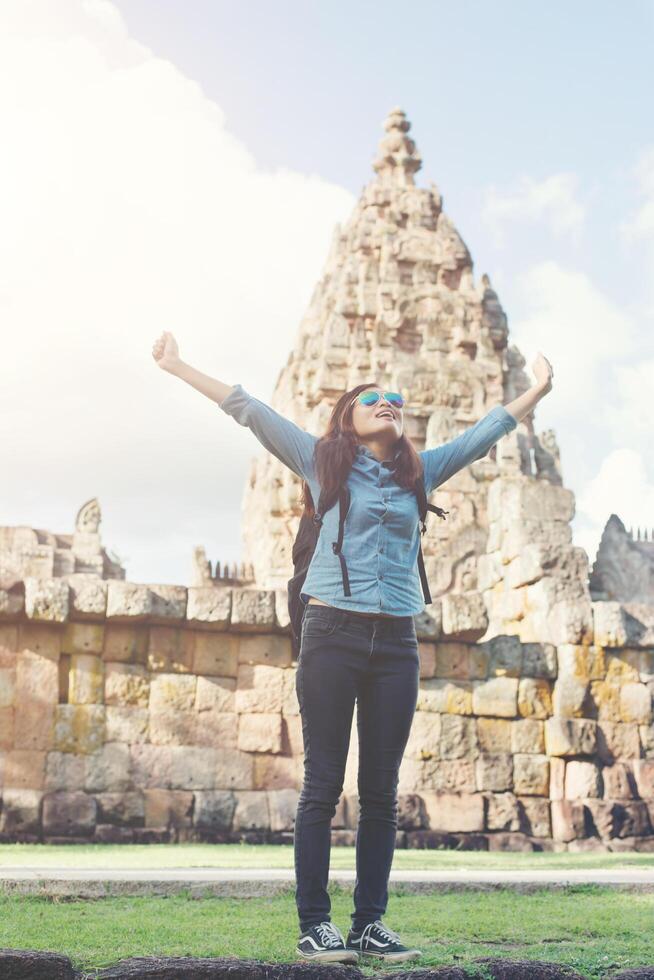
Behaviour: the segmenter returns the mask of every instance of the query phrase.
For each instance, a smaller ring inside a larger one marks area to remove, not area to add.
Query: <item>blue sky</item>
[[[475,279],[488,272],[509,318],[510,338],[529,360],[541,349],[555,365],[557,386],[537,408],[536,429],[554,427],[561,450],[564,482],[577,495],[574,538],[592,557],[603,525],[613,510],[629,525],[654,526],[654,455],[648,394],[654,384],[654,142],[652,130],[654,3],[417,2],[403,14],[396,3],[139,0],[8,3],[0,12],[2,90],[20,92],[19,100],[0,100],[0,120],[10,152],[5,162],[8,216],[0,240],[5,265],[0,290],[13,355],[0,366],[0,437],[13,453],[0,522],[70,532],[75,511],[90,496],[100,497],[103,541],[125,559],[133,581],[187,582],[193,546],[204,543],[209,558],[233,561],[240,556],[240,501],[250,457],[260,450],[255,440],[204,398],[153,367],[148,350],[162,329],[173,329],[185,358],[204,371],[268,399],[326,257],[334,223],[346,219],[371,170],[385,115],[396,104],[406,110],[423,164],[416,183],[437,182],[447,211],[473,253]]]

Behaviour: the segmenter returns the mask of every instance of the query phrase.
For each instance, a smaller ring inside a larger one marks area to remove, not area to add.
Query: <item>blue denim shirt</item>
[[[305,579],[301,598],[306,604],[311,595],[341,609],[401,616],[414,615],[424,611],[425,605],[417,563],[419,543],[419,515],[416,494],[394,483],[391,461],[378,461],[368,447],[360,445],[348,478],[351,501],[345,523],[342,552],[346,560],[352,596],[344,596],[341,567],[338,555],[333,553],[332,546],[338,535],[339,508],[337,503],[326,512],[314,554]],[[318,439],[237,385],[219,406],[240,424],[249,427],[263,446],[308,483],[315,504],[319,498],[320,488],[314,468],[313,451]],[[516,427],[518,421],[501,405],[495,405],[477,422],[443,445],[419,452],[424,468],[425,487],[427,495],[468,464],[484,456],[497,441]]]

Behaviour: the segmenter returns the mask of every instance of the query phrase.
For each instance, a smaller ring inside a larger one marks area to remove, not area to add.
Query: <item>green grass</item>
[[[292,845],[210,844],[148,845],[68,845],[2,844],[0,848],[0,869],[21,868],[119,869],[210,868],[294,868]],[[482,870],[573,869],[654,868],[654,854],[637,853],[581,854],[535,852],[515,853],[440,850],[396,849],[392,868],[399,870]],[[331,853],[331,869],[336,870],[355,869],[355,849],[351,847],[333,847]]]
[[[425,955],[413,965],[424,967],[456,963],[464,968],[476,957],[488,955],[517,959],[540,959],[570,965],[587,978],[608,977],[619,969],[654,963],[651,938],[654,919],[654,894],[616,892],[596,886],[574,886],[557,893],[541,891],[522,897],[507,889],[486,893],[441,893],[433,895],[391,895],[384,921],[407,941],[418,944]],[[298,931],[293,892],[269,898],[250,899],[220,898],[193,899],[185,895],[168,898],[129,898],[60,902],[39,898],[0,897],[0,947],[56,950],[69,955],[79,969],[90,971],[132,955],[236,956],[267,961],[292,962]],[[332,920],[344,931],[348,928],[352,897],[336,886],[330,887]],[[365,974],[380,972],[380,967],[359,966]],[[406,969],[406,963],[386,970]]]

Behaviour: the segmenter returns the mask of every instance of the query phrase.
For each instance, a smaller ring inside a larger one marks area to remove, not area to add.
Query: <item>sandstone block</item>
[[[148,733],[149,741],[155,745],[196,745],[200,716],[197,712],[190,710],[182,710],[171,707],[158,707],[151,710],[148,717]]]
[[[45,779],[45,790],[49,793],[57,791],[74,791],[83,789],[86,775],[86,762],[87,756],[56,752],[48,752],[47,757]]]
[[[506,792],[489,794],[486,824],[488,830],[503,831],[519,831],[521,826],[520,812],[517,799],[513,793]]]
[[[145,811],[143,793],[136,791],[120,793],[101,793],[97,795],[96,800],[98,808],[97,819],[99,823],[121,826],[140,827],[145,825]]]
[[[592,603],[592,609],[594,629],[594,643],[603,647],[628,646],[629,637],[625,609],[617,602],[597,601]]]
[[[473,713],[472,706],[472,683],[468,681],[451,680],[440,678],[428,678],[423,681],[418,692],[417,711],[470,715]]]
[[[169,674],[182,673],[189,673],[193,667],[193,659],[196,633],[182,627],[173,626],[157,625],[148,628],[147,665],[150,671]]]
[[[151,680],[149,705],[152,712],[179,711],[190,711],[194,708],[196,693],[196,679],[195,675],[168,673],[154,675]]]
[[[96,821],[97,807],[95,799],[82,792],[59,792],[45,795],[43,802],[43,829],[46,834],[52,836],[89,836],[93,833]]]
[[[547,796],[549,792],[549,760],[546,755],[524,754],[516,754],[513,758],[513,782],[516,795],[521,796]]]
[[[430,678],[434,676],[436,669],[436,644],[432,642],[427,642],[419,639],[418,646],[420,662],[420,671],[419,675],[420,679],[425,678]]]
[[[147,622],[165,624],[184,621],[186,613],[186,588],[181,586],[162,584],[143,584],[114,579],[108,581],[106,618],[118,621]]]
[[[442,632],[447,639],[467,642],[473,642],[481,638],[486,631],[488,624],[488,618],[484,601],[481,592],[458,594],[446,594],[441,598],[442,608]]]
[[[101,656],[104,644],[104,627],[103,623],[87,622],[68,622],[64,627],[61,644],[61,652],[73,655],[80,654],[88,654]]]
[[[602,761],[610,763],[617,759],[623,759],[628,760],[640,757],[639,726],[634,723],[626,724],[601,721],[597,724],[597,751]]]
[[[289,715],[283,717],[283,743],[287,752],[294,756],[301,757],[304,753],[303,729],[301,716],[299,715]]]
[[[235,630],[271,630],[276,626],[275,605],[275,591],[247,588],[232,588],[231,628]]]
[[[545,733],[546,751],[548,755],[558,756],[583,755],[591,755],[595,752],[597,743],[597,725],[594,720],[586,719],[568,719],[554,716],[545,720]]]
[[[259,713],[255,714],[243,714],[239,715],[238,736],[238,747],[241,751],[252,752],[277,753],[282,752],[282,719],[280,714],[270,713]]]
[[[645,801],[632,801],[620,805],[621,815],[621,824],[617,835],[622,838],[640,837],[651,833],[652,828],[649,817],[649,811]]]
[[[24,704],[23,708],[8,709],[13,711],[13,739],[15,745],[25,749],[40,750],[48,750],[52,748],[54,743],[55,711],[57,706],[53,703],[33,701]]]
[[[148,647],[148,630],[146,626],[111,624],[107,624],[105,628],[103,655],[104,661],[144,663],[147,657]]]
[[[552,698],[553,714],[565,717],[583,717],[590,712],[589,697],[589,682],[562,673],[555,681]]]
[[[477,783],[474,759],[461,759],[441,760],[433,759],[431,768],[423,770],[421,776],[414,785],[421,790],[425,789],[429,791],[451,793],[472,794],[477,791]]]
[[[268,806],[268,795],[266,791],[258,790],[235,791],[236,803],[233,819],[233,830],[238,831],[245,831],[255,829],[270,829],[270,816]]]
[[[143,665],[117,662],[107,662],[105,666],[105,674],[104,697],[106,704],[123,707],[132,706],[144,708],[148,706],[149,698],[149,680],[147,672]]]
[[[34,834],[39,833],[40,823],[41,802],[43,795],[41,791],[29,789],[17,789],[5,788],[2,795],[2,808],[0,812],[0,834],[8,836]]]
[[[101,580],[96,574],[75,573],[67,577],[69,588],[69,614],[87,619],[104,619],[106,613],[107,591],[108,580]]]
[[[192,822],[194,796],[192,792],[184,791],[174,791],[163,789],[146,789],[144,793],[144,808],[145,826],[154,828],[179,829],[190,827]],[[204,791],[200,791],[197,795],[201,796]]]
[[[267,791],[268,807],[271,831],[293,831],[299,794],[295,788],[281,788]]]
[[[511,734],[513,722],[508,720],[489,717],[481,717],[476,719],[477,736],[481,752],[491,755],[507,753],[511,751]]]
[[[105,738],[105,706],[94,704],[84,705],[61,704],[56,706],[54,737],[54,747],[56,751],[78,754],[90,754],[99,750],[103,745]]]
[[[287,668],[293,664],[291,642],[289,636],[276,633],[269,633],[261,635],[251,635],[243,634],[236,638],[238,642],[238,664],[259,664],[279,668]]]
[[[4,771],[3,782],[5,788],[19,789],[42,790],[44,786],[46,751],[14,749],[7,752],[4,759]]]
[[[240,713],[272,713],[281,712],[284,693],[284,669],[263,664],[239,664],[235,697],[236,711]]]
[[[414,616],[416,631],[419,640],[428,640],[435,641],[441,636],[442,630],[442,604],[439,599],[434,598],[431,604],[426,606],[424,610]]]
[[[470,645],[464,643],[448,642],[441,642],[436,645],[435,677],[465,680],[470,679]]]
[[[217,589],[211,585],[207,587],[188,587],[186,619],[190,626],[208,626],[216,630],[228,628],[230,619],[232,599],[232,590],[228,588]]]
[[[570,841],[574,839],[587,836],[585,810],[584,804],[578,801],[564,800],[552,800],[551,804],[552,836],[555,841]]]
[[[195,707],[198,712],[216,712],[231,713],[236,711],[235,691],[236,687],[236,677],[228,677],[212,676],[208,677],[198,676],[197,683]]]
[[[16,661],[17,670],[38,664],[41,660],[48,660],[57,661],[61,651],[61,630],[53,629],[51,625],[37,622],[19,623],[17,650],[19,654]]]
[[[474,718],[455,715],[442,715],[441,720],[440,759],[469,758],[475,758],[478,753],[476,731]]]
[[[549,796],[551,800],[560,800],[564,799],[565,793],[565,777],[566,759],[559,757],[550,757],[550,781]]]
[[[650,725],[642,725],[638,726],[640,742],[642,748],[643,754],[646,758],[650,758],[654,757],[654,724]],[[2,709],[0,709],[0,748],[2,745]]]
[[[590,798],[585,801],[586,810],[590,814],[594,828],[599,836],[604,840],[616,837],[622,823],[623,815],[621,806],[613,801]]]
[[[27,576],[23,578],[25,593],[25,614],[29,619],[42,622],[64,622],[68,619],[69,611],[69,588],[65,579],[56,578],[40,579],[33,576]]]
[[[290,625],[290,618],[288,606],[288,594],[287,589],[274,589],[275,622],[278,627],[282,629],[287,629]]]
[[[513,760],[510,754],[493,755],[480,755],[476,761],[476,790],[500,791],[513,789]]]
[[[569,760],[566,765],[565,784],[565,799],[574,799],[601,796],[602,781],[599,768],[594,762],[582,760]]]
[[[518,799],[519,807],[522,811],[522,822],[524,831],[534,837],[549,838],[551,834],[550,804],[548,800],[534,796],[525,796]]]
[[[485,644],[489,651],[489,658],[488,677],[520,677],[522,673],[522,645],[518,636],[514,635],[503,634],[494,637]]]
[[[556,647],[550,643],[527,642],[522,645],[523,663],[523,677],[552,679],[557,676],[558,666]]]
[[[440,757],[441,717],[437,714],[427,711],[417,711],[414,715],[407,744],[405,748],[405,755],[419,759]]]
[[[193,744],[219,748],[236,748],[238,740],[238,728],[239,716],[234,712],[215,712],[194,713],[194,731]]]
[[[201,791],[195,793],[194,824],[198,831],[208,833],[225,832],[231,829],[233,819],[236,806],[236,795],[231,791],[220,790],[216,791]]]
[[[158,746],[147,744],[133,744],[129,746],[130,758],[130,768],[134,785],[143,788],[171,788],[173,773],[173,749],[168,746]],[[215,785],[213,777],[216,758],[212,757],[209,769],[212,781],[211,786]]]
[[[640,671],[641,651],[629,649],[621,649],[619,650],[607,651],[605,655],[606,671],[605,679],[611,683],[621,684],[628,681],[640,682]]]
[[[107,742],[99,750],[87,756],[86,764],[85,789],[91,792],[116,792],[128,790],[131,782],[130,761],[130,754],[128,746],[121,743],[111,743]]]
[[[10,749],[14,743],[14,708],[4,708],[0,707],[0,751]]]
[[[654,760],[639,759],[635,759],[633,763],[633,770],[639,796],[645,800],[654,800]]]
[[[620,686],[620,720],[627,723],[632,722],[646,725],[652,722],[652,698],[647,685],[633,682],[626,682]]]
[[[484,829],[484,797],[480,793],[467,795],[460,794],[432,793],[425,791],[422,795],[426,813],[429,824],[429,829],[439,831],[467,832],[480,831]]]
[[[620,695],[620,684],[603,681],[590,682],[590,703],[592,707],[592,712],[600,721],[621,722]]]
[[[519,680],[518,693],[518,712],[523,718],[545,719],[551,715],[553,710],[551,690],[551,684],[549,680],[542,678],[523,678]]]
[[[632,769],[625,764],[616,762],[612,765],[604,766],[602,770],[603,796],[607,799],[613,800],[618,799],[626,799],[633,798],[634,795],[632,787]]]
[[[296,668],[287,668],[283,670],[282,679],[282,713],[286,716],[292,715],[293,716],[299,715],[299,705],[296,686],[297,680],[297,673]]]
[[[103,700],[104,672],[103,663],[100,657],[89,654],[73,654],[71,658],[71,663],[69,675],[68,701],[73,704],[101,704]]]
[[[544,721],[531,718],[522,718],[522,719],[510,722],[511,729],[511,752],[516,753],[534,753],[545,754]]]
[[[607,660],[603,648],[595,645],[561,644],[558,648],[558,677],[564,676],[575,678],[582,681],[604,680],[607,673]]]
[[[106,742],[134,743],[145,742],[148,735],[148,725],[149,717],[147,709],[128,706],[122,707],[112,705],[105,709]]]
[[[10,668],[0,667],[0,708],[12,707],[14,703],[16,688],[16,671],[15,666]]]
[[[265,790],[280,790],[295,789],[302,785],[303,769],[301,760],[290,756],[258,753],[254,756],[253,765],[253,788]]]
[[[238,668],[239,637],[226,632],[193,631],[192,636],[192,669],[195,674],[225,677],[236,677]]]
[[[518,679],[509,677],[495,677],[485,681],[474,681],[472,697],[474,714],[501,717],[516,717],[517,710]]]

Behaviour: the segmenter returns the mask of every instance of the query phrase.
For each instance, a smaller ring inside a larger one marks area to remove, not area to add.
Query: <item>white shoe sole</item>
[[[357,963],[359,960],[359,954],[355,951],[340,950],[326,951],[320,953],[308,954],[296,948],[296,953],[298,957],[304,960],[320,962],[334,962]]]
[[[422,956],[422,952],[418,950],[407,950],[406,952],[394,953],[378,953],[365,951],[360,954],[362,957],[377,960],[389,962],[402,962]]]

